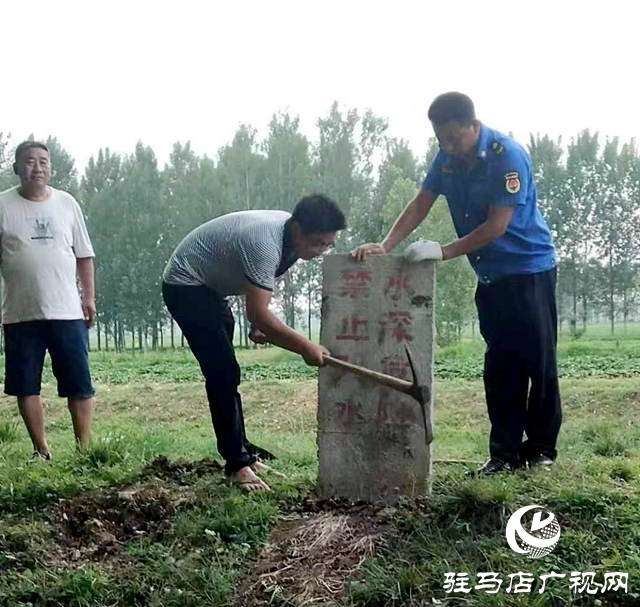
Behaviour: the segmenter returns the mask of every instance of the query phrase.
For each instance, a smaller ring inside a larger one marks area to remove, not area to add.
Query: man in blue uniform
[[[511,138],[484,125],[476,117],[472,99],[460,93],[453,92],[440,95],[431,104],[428,115],[441,147],[417,194],[400,215],[383,242],[362,245],[352,253],[359,261],[371,254],[386,254],[411,234],[425,218],[439,194],[446,197],[458,238],[445,246],[433,241],[419,241],[409,246],[404,253],[406,259],[416,262],[426,259],[447,260],[466,254],[479,280],[475,296],[481,333],[487,345],[484,370],[485,393],[491,426],[490,458],[478,472],[488,475],[525,465],[549,467],[557,457],[556,443],[562,419],[556,359],[557,319],[555,296],[557,264],[554,243],[549,229],[537,205],[537,193],[529,155],[523,147]]]

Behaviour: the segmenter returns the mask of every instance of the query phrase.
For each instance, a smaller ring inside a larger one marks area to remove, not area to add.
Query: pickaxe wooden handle
[[[363,377],[371,379],[378,383],[408,394],[413,386],[412,382],[363,367],[326,355],[323,359],[332,366],[345,369]]]
[[[406,394],[417,400],[421,408],[425,432],[425,439],[427,446],[433,441],[433,431],[427,415],[426,408],[428,401],[429,403],[431,393],[429,387],[418,382],[416,375],[416,369],[408,345],[405,346],[406,351],[413,377],[413,381],[411,382],[357,365],[327,355],[323,356],[326,363],[332,366],[344,369]]]

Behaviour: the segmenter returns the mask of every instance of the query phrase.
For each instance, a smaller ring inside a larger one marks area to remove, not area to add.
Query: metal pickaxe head
[[[425,432],[425,439],[427,445],[431,443],[433,439],[433,434],[431,425],[428,420],[426,408],[431,398],[431,391],[429,386],[426,382],[419,379],[419,372],[416,367],[408,344],[405,344],[405,349],[412,374],[412,379],[411,386],[406,392],[417,400],[421,408]]]
[[[412,382],[372,370],[328,356],[324,357],[326,362],[330,365],[348,370],[356,374],[373,380],[380,384],[407,394],[417,400],[421,408],[425,432],[425,439],[427,445],[431,443],[433,439],[433,434],[430,422],[427,416],[426,408],[431,398],[431,391],[428,384],[419,378],[419,374],[408,345],[405,344],[405,348],[412,374]]]

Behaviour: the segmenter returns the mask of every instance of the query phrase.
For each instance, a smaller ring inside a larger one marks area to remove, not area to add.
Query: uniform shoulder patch
[[[497,141],[493,141],[491,148],[496,154],[502,154],[504,151],[504,146]]]
[[[510,172],[505,174],[505,188],[507,192],[511,194],[515,194],[519,192],[521,187],[521,183],[520,178],[518,172]]]

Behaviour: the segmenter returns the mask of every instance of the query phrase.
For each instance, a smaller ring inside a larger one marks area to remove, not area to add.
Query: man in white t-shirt
[[[51,175],[50,157],[47,147],[39,142],[25,141],[16,148],[13,170],[20,179],[20,185],[0,193],[0,271],[3,280],[2,297],[2,320],[5,342],[5,393],[17,397],[19,409],[31,438],[36,455],[48,460],[51,456],[45,433],[44,417],[40,395],[42,370],[46,351],[50,356],[60,398],[67,398],[78,448],[86,449],[89,444],[94,395],[89,366],[88,347],[88,331],[96,316],[93,251],[80,206],[72,195],[48,186]],[[77,278],[81,282],[82,298],[78,292]]]

